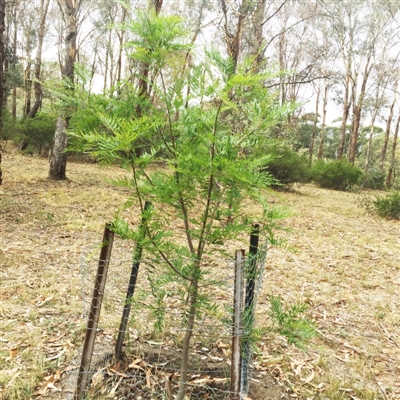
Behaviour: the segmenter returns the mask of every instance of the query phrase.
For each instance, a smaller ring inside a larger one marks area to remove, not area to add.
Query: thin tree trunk
[[[117,64],[117,78],[116,76],[117,87],[120,84],[122,76],[122,62],[124,35],[124,31],[117,33],[119,41],[119,48]],[[123,5],[123,13],[121,21],[122,24],[124,24],[126,19],[127,13],[127,9]],[[120,89],[118,89],[118,94],[120,94]]]
[[[367,150],[365,163],[364,170],[366,173],[368,172],[371,153],[372,145],[373,133],[374,133],[376,117],[377,117],[379,109],[378,105],[379,105],[381,99],[380,92],[380,80],[377,85],[376,93],[375,97],[374,110],[372,114],[371,123],[370,134],[368,140]]]
[[[41,73],[42,53],[44,37],[45,29],[45,24],[50,0],[41,0],[40,9],[40,16],[41,18],[39,27],[37,48],[35,60],[34,75],[34,84],[33,82],[35,100],[33,105],[28,115],[29,118],[34,118],[34,117],[41,106],[42,100],[42,86],[40,81],[41,77]]]
[[[389,114],[386,125],[385,135],[383,144],[381,152],[381,157],[379,167],[380,171],[384,171],[384,162],[385,164],[387,150],[390,134],[391,123],[393,118],[395,104],[397,99],[396,97],[397,85],[398,87],[397,81],[394,88],[394,99],[391,105]]]
[[[386,184],[388,188],[392,188],[391,187],[393,183],[393,173],[395,168],[396,158],[396,152],[398,136],[399,132],[400,122],[400,114],[397,119],[397,121],[393,140],[392,147],[390,165],[386,179]]]
[[[109,60],[109,46],[110,48],[109,42],[107,43],[105,59],[104,73],[103,90],[104,94],[107,90],[107,79]]]
[[[113,70],[114,66],[114,60],[113,41],[112,31],[110,28],[109,35],[109,40],[108,44],[109,48],[108,52],[109,56],[109,87],[112,88],[114,87],[115,82]]]
[[[284,49],[285,35],[281,35],[281,36],[279,40],[279,66],[281,71],[285,71],[284,53]],[[285,74],[281,74],[280,80],[281,100],[281,105],[284,105],[286,102],[286,79]]]
[[[368,171],[370,158],[372,146],[373,132],[374,134],[376,115],[377,117],[377,110],[375,110],[372,116],[371,124],[370,133],[368,140],[367,150],[365,164],[364,170],[367,174]]]
[[[312,135],[310,144],[309,153],[309,159],[310,163],[312,163],[314,147],[315,139],[317,131],[317,127],[319,112],[319,106],[320,94],[321,90],[319,86],[318,88],[316,100],[316,104],[315,119],[314,119]]]
[[[323,100],[323,111],[322,122],[320,138],[321,137],[318,153],[318,160],[322,159],[323,155],[323,150],[326,134],[326,118],[327,110],[328,84],[326,80],[325,80]]]
[[[27,58],[27,63],[24,75],[25,87],[25,97],[24,111],[23,113],[25,117],[29,114],[31,107],[31,97],[32,89],[31,68],[31,58],[29,52]]]
[[[367,59],[366,64],[364,70],[363,79],[360,92],[358,99],[357,104],[354,105],[353,112],[353,120],[351,136],[351,146],[349,146],[349,162],[354,164],[356,153],[358,141],[358,137],[361,118],[361,114],[365,95],[366,91],[366,86],[371,70],[370,64],[371,58],[370,54]]]
[[[347,122],[350,110],[351,104],[351,100],[349,99],[350,87],[350,72],[348,71],[347,73],[345,87],[344,101],[342,118],[341,131],[341,136],[339,145],[337,153],[337,158],[340,159],[343,157],[345,146],[346,140]]]
[[[188,367],[189,357],[190,341],[192,336],[195,320],[196,311],[197,307],[198,289],[198,282],[195,278],[190,291],[189,298],[189,310],[188,323],[186,329],[182,347],[181,367],[180,370],[181,377],[180,377],[178,393],[175,400],[183,400],[185,396],[186,388]],[[200,267],[197,264],[196,271],[193,275],[194,277],[198,276]]]
[[[119,39],[119,50],[117,64],[117,68],[116,81],[117,85],[120,83],[122,74],[122,62],[123,44],[123,40],[124,36],[122,32],[118,35]]]
[[[13,16],[14,30],[13,45],[13,49],[14,55],[17,54],[17,7],[15,7],[14,10]],[[17,87],[15,84],[12,89],[12,96],[11,107],[12,117],[15,121],[16,118],[17,100]]]
[[[77,24],[76,17],[80,3],[78,0],[64,0],[66,30],[65,43],[64,64],[62,70],[62,75],[64,80],[68,86],[68,90],[72,90],[74,77],[74,65],[76,58],[76,54]],[[66,150],[68,142],[67,131],[70,117],[68,114],[69,110],[61,109],[57,122],[54,138],[54,146],[50,160],[49,179],[56,180],[62,180],[66,179],[66,175],[67,155]]]
[[[93,59],[92,61],[90,78],[89,83],[89,94],[91,94],[93,83],[94,77],[96,72],[97,60],[97,51],[95,51],[93,55]]]
[[[4,76],[3,72],[4,58],[4,42],[5,20],[5,14],[6,0],[0,0],[0,186],[2,183],[2,168],[1,164],[2,160],[2,151],[1,140],[3,139],[2,128],[2,117],[4,98]]]
[[[353,116],[357,111],[355,109],[357,105],[356,104],[356,94],[358,77],[358,73],[356,73],[354,78],[352,79],[351,96],[351,104],[353,105],[352,110],[353,108]],[[351,123],[349,135],[349,141],[347,149],[347,158],[349,161],[352,146],[354,123],[355,123],[354,118],[352,118]]]

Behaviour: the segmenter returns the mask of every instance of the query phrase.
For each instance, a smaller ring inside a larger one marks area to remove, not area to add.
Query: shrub
[[[32,119],[14,120],[11,117],[6,120],[6,124],[4,130],[7,138],[13,140],[15,145],[25,152],[32,153],[36,151],[39,154],[44,154],[51,148],[56,124],[55,119],[47,115],[39,114],[38,116]]]
[[[286,146],[282,146],[280,147],[275,147],[271,152],[273,157],[272,161],[270,161],[264,171],[268,172],[272,176],[280,183],[284,185],[292,184],[296,182],[301,183],[305,183],[310,181],[310,165],[306,155],[299,155],[298,153]]]
[[[306,345],[313,337],[317,336],[317,333],[314,322],[303,315],[309,306],[303,303],[297,303],[289,305],[283,303],[281,296],[269,295],[270,309],[268,313],[274,325],[277,332],[287,338],[289,344],[293,344],[300,348],[305,349]]]
[[[389,219],[394,220],[400,220],[400,190],[394,190],[385,197],[376,197],[376,199],[372,201],[373,206],[373,210],[378,213],[379,216]]]
[[[379,170],[380,169],[372,169],[365,174],[362,180],[361,185],[363,188],[370,189],[379,190],[383,190],[385,185],[385,174],[384,172]]]
[[[354,185],[358,184],[363,174],[362,170],[347,161],[343,159],[341,160],[336,160],[325,162],[327,161],[320,160],[313,164],[311,173],[313,181],[319,186],[325,188],[337,190],[342,190],[342,191],[351,189]]]

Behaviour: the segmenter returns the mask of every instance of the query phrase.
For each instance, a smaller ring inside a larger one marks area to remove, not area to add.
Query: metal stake
[[[123,342],[128,322],[131,307],[131,303],[135,288],[138,274],[139,270],[140,262],[142,256],[143,244],[142,242],[145,236],[145,227],[147,220],[150,217],[145,213],[151,208],[151,202],[145,201],[144,211],[139,229],[139,233],[135,251],[134,256],[134,261],[131,272],[129,284],[127,291],[125,303],[122,316],[117,340],[115,350],[115,355],[116,359],[121,359],[122,355],[122,350]]]
[[[110,231],[109,224],[106,224],[103,239],[98,266],[97,274],[94,287],[91,305],[86,331],[85,339],[82,352],[82,356],[74,399],[75,400],[80,400],[84,399],[88,381],[88,377],[98,325],[102,303],[105,286],[114,238],[114,232]]]

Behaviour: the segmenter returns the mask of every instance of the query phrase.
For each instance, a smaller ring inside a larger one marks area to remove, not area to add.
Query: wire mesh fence
[[[94,330],[94,336],[89,363],[84,348],[81,363],[80,379],[84,379],[85,396],[92,399],[112,396],[116,399],[172,399],[179,381],[182,352],[182,341],[187,328],[188,315],[187,292],[179,279],[171,279],[159,265],[159,260],[143,254],[137,274],[133,296],[128,298],[130,311],[128,322],[121,333],[121,316],[127,305],[127,285],[131,278],[132,266],[139,260],[132,260],[128,242],[115,237],[113,250],[108,253],[106,259],[97,260],[96,250],[81,259],[82,296],[83,312],[87,318],[89,331]],[[240,371],[241,378],[239,399],[248,392],[250,378],[249,367],[252,356],[250,342],[252,326],[254,322],[254,310],[265,261],[266,245],[262,245],[258,254],[245,260],[245,276],[248,282],[252,280],[255,290],[251,307],[241,311],[243,318],[239,331],[234,331],[232,324],[235,275],[235,260],[205,257],[201,265],[202,276],[195,322],[193,326],[188,368],[187,394],[191,398],[234,399],[230,386],[231,372],[231,348],[233,335],[239,335],[246,351],[242,351]],[[122,333],[123,340],[122,354],[118,355],[116,344]],[[249,284],[246,293],[241,291],[240,296],[248,300]],[[76,378],[79,387],[78,371],[70,377],[71,382]],[[79,398],[76,393],[69,398]],[[108,268],[101,270],[101,264]],[[101,287],[102,277],[105,283]]]

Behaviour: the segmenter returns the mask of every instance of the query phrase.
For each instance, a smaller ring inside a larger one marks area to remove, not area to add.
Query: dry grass
[[[400,309],[399,294],[400,276],[400,224],[371,215],[357,205],[359,195],[318,189],[312,186],[303,186],[292,193],[268,194],[272,203],[289,207],[293,213],[284,223],[291,231],[283,233],[292,251],[281,248],[269,249],[266,275],[257,313],[260,324],[267,323],[268,294],[280,294],[287,302],[302,301],[310,305],[309,313],[316,322],[321,335],[312,342],[307,353],[288,346],[283,337],[271,336],[262,341],[257,366],[259,374],[270,373],[284,386],[286,398],[319,399],[400,399]],[[121,169],[70,162],[68,166],[69,181],[52,183],[46,179],[48,168],[47,160],[35,157],[23,157],[9,148],[3,157],[3,184],[0,188],[0,262],[1,270],[0,295],[0,397],[13,400],[35,398],[35,392],[47,374],[61,369],[68,364],[82,340],[83,327],[81,294],[82,286],[79,268],[82,251],[94,249],[101,239],[104,225],[127,196],[128,191],[109,185],[105,180],[125,174]],[[138,216],[132,215],[130,220],[135,221]]]
[[[330,399],[353,398],[370,399],[383,398],[400,399],[400,338],[398,334],[400,321],[398,292],[400,281],[400,223],[392,221],[387,221],[366,213],[364,209],[357,207],[360,194],[339,192],[320,189],[310,186],[304,186],[295,192],[280,196],[276,201],[292,208],[292,216],[285,221],[291,231],[285,234],[292,251],[271,248],[267,258],[268,268],[264,289],[265,293],[281,294],[288,301],[299,300],[310,304],[310,313],[316,322],[321,335],[312,345],[308,354],[286,351],[286,364],[277,372],[283,380],[294,383],[294,392],[301,398],[326,398]],[[309,376],[313,372],[314,378],[308,383],[299,372],[299,367]]]

